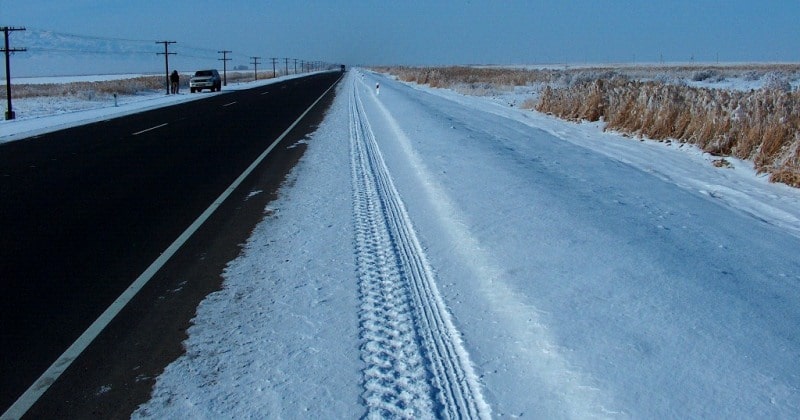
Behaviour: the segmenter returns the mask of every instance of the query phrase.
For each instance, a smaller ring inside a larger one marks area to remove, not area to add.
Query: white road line
[[[259,95],[264,95],[269,94],[269,91],[266,91],[262,93]]]
[[[202,225],[246,178],[322,99],[336,84],[334,83],[314,102],[258,157],[151,265],[111,304],[67,350],[32,384],[0,418],[0,420],[8,420],[21,418],[38,400],[47,390],[67,369],[114,318],[166,263],[178,250]]]
[[[150,131],[166,126],[169,123],[165,123],[159,125],[133,133],[131,134],[134,136]]]
[[[224,106],[222,107],[227,107],[233,105],[237,103],[236,101],[232,102],[222,105]]]

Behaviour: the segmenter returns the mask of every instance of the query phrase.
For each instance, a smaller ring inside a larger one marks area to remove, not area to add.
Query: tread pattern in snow
[[[354,197],[355,241],[361,303],[359,318],[362,342],[362,358],[366,365],[364,372],[364,400],[367,406],[367,418],[395,417],[414,418],[489,418],[490,408],[484,401],[469,359],[437,289],[433,276],[404,207],[392,182],[363,109],[363,105],[355,82],[351,76],[349,92],[351,163]]]

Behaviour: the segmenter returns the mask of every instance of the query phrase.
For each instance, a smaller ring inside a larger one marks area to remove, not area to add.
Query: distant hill
[[[10,39],[11,48],[26,48],[27,51],[13,54],[11,61],[11,73],[13,77],[56,76],[127,73],[147,74],[165,72],[165,62],[163,54],[163,45],[151,40],[117,39],[71,34],[29,28],[24,31],[15,31]],[[176,69],[181,72],[202,68],[215,67],[219,65],[215,51],[177,43],[169,46],[170,53],[178,53],[169,57],[170,71]]]

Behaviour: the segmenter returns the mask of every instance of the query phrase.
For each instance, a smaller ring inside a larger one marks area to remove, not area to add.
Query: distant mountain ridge
[[[108,38],[64,33],[48,30],[27,28],[23,31],[15,31],[10,39],[11,48],[26,48],[25,52],[15,53],[11,60],[11,73],[14,78],[21,77],[52,76],[129,73],[157,73],[166,71],[163,53],[163,45],[154,40],[143,40]],[[202,67],[216,67],[219,63],[214,50],[199,48],[186,45],[170,44],[170,52],[177,53],[169,56],[170,70],[186,71]]]
[[[159,51],[155,41],[145,40],[114,39],[62,33],[48,30],[28,29],[14,34],[14,43],[26,48],[31,56],[58,54],[76,55],[81,54],[90,54],[113,55],[125,57],[141,54],[154,54]]]

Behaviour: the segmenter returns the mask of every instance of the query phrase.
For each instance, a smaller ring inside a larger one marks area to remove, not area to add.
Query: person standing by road
[[[180,78],[178,73],[177,70],[173,70],[173,71],[170,76],[171,93],[173,94],[177,94],[179,90],[179,82]]]

